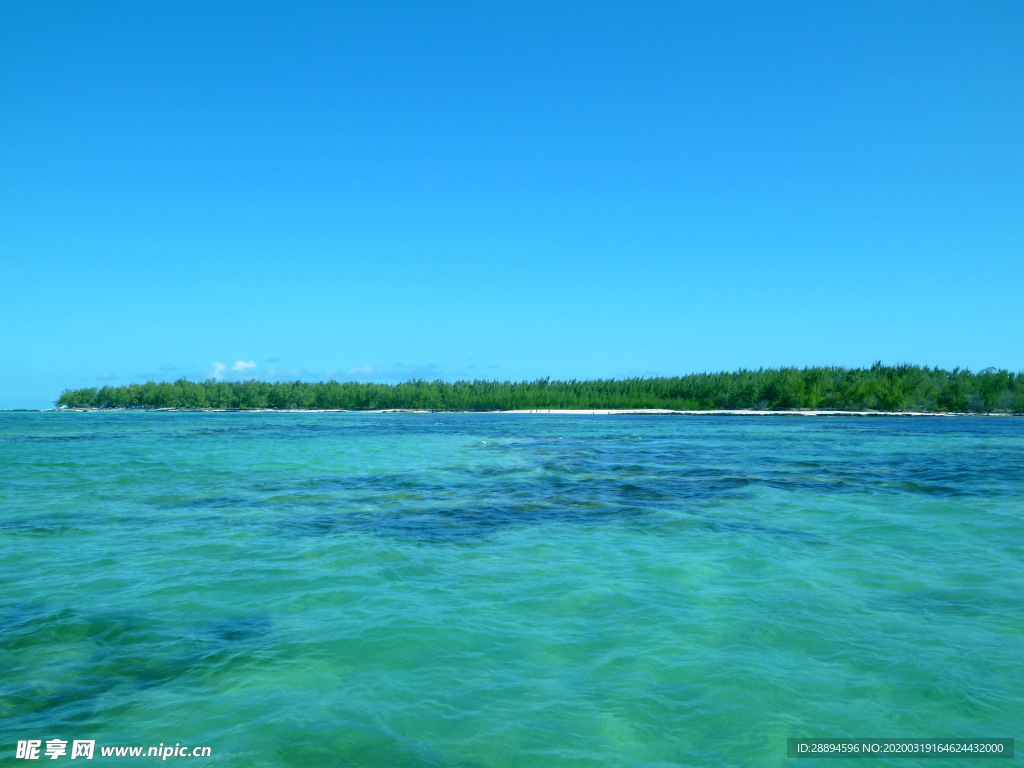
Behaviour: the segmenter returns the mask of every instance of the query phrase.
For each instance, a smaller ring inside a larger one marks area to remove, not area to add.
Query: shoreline
[[[796,416],[817,417],[840,416],[875,417],[1012,417],[1021,415],[1007,412],[972,413],[968,412],[873,411],[869,410],[855,411],[796,409],[786,410],[720,409],[698,410],[648,409],[525,409],[488,411],[400,409],[283,409],[263,408],[241,409],[209,408],[72,408],[66,407],[34,410],[14,409],[0,412],[44,413],[51,412],[102,413],[277,413],[290,414],[333,413],[365,413],[372,414],[395,413],[422,414],[541,415],[609,415],[720,416]]]

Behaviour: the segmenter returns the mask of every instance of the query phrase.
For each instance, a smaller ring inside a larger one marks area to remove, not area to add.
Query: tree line
[[[885,366],[878,363],[870,368],[811,367],[746,370],[667,377],[555,381],[547,379],[520,382],[415,380],[397,384],[338,382],[189,381],[185,380],[66,390],[55,403],[62,408],[305,409],[377,410],[394,408],[445,411],[484,411],[530,409],[631,409],[652,408],[682,410],[736,409],[793,409],[1024,413],[1024,374],[992,369],[975,372],[957,368],[950,370],[907,365]]]

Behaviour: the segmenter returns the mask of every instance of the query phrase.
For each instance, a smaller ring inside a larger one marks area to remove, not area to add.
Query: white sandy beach
[[[1003,416],[1012,415],[1001,413],[978,414],[943,412],[906,412],[860,411],[808,410],[687,410],[651,409],[618,410],[612,409],[590,410],[550,410],[527,410],[493,411],[486,413],[513,414],[553,414],[576,415],[702,415],[781,416],[791,415],[804,416],[967,416],[974,415]]]
[[[157,408],[141,409],[117,408],[57,408],[41,410],[49,411],[101,413],[124,412],[254,413],[399,413],[420,414],[467,413],[499,415],[640,415],[697,416],[721,415],[740,416],[804,416],[817,417],[840,416],[885,417],[1011,417],[1017,414],[1007,413],[923,412],[858,411],[818,410],[751,410],[733,409],[697,410],[643,409],[544,409],[489,411],[439,411],[408,409],[353,410],[345,409],[222,409]]]

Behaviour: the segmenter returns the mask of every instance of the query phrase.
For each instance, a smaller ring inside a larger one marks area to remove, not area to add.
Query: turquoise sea
[[[357,413],[150,413],[2,413],[0,426],[0,762],[13,764],[17,739],[81,739],[100,745],[205,744],[213,755],[194,764],[234,766],[771,766],[786,763],[786,737],[1022,737],[1024,701],[1024,418],[637,416]],[[914,765],[915,760],[875,760],[870,765]]]

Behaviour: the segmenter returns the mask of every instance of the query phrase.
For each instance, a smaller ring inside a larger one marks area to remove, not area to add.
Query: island
[[[887,366],[877,363],[869,368],[817,367],[792,367],[695,374],[681,376],[583,380],[473,381],[413,380],[396,384],[326,381],[191,381],[157,382],[65,390],[56,402],[58,409],[366,410],[489,411],[551,410],[780,411],[869,411],[885,413],[1024,413],[1024,373],[990,368],[975,372],[958,368],[948,370],[911,365]]]

